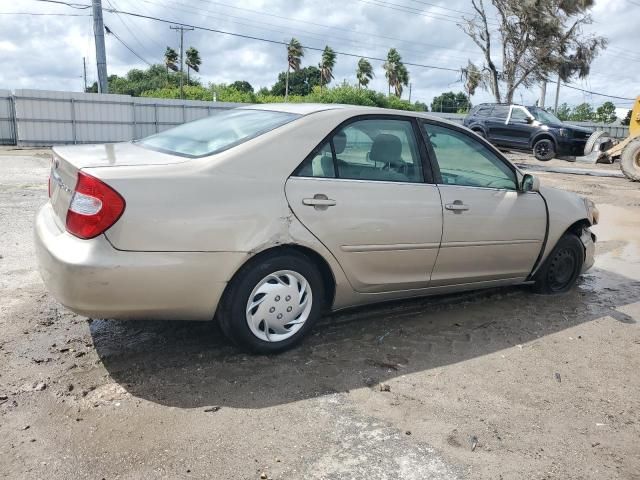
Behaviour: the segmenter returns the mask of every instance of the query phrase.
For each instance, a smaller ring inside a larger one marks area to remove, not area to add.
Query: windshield
[[[285,124],[301,116],[297,114],[262,110],[240,109],[232,109],[217,112],[206,118],[187,123],[154,135],[145,138],[138,141],[138,145],[152,149],[188,157],[196,157],[214,154],[235,146]]]
[[[545,124],[549,123],[562,124],[563,122],[555,116],[555,115],[540,108],[529,108],[530,113],[534,116],[534,118],[540,122]]]

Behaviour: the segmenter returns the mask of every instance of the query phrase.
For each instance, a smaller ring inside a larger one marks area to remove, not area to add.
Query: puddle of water
[[[601,269],[610,271],[634,280],[640,281],[640,219],[629,209],[613,205],[597,205],[600,212],[600,223],[592,228],[593,232],[597,235],[599,241],[620,241],[625,243],[621,246],[611,251],[596,257],[595,267]]]

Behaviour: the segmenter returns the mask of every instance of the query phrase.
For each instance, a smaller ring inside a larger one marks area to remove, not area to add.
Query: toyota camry
[[[574,194],[541,186],[537,178],[518,169],[486,141],[464,127],[421,113],[327,104],[272,104],[223,110],[208,117],[136,141],[112,144],[55,147],[49,181],[49,200],[38,213],[35,223],[36,250],[42,276],[51,294],[72,311],[93,318],[216,320],[231,340],[252,352],[271,353],[288,349],[304,337],[324,312],[389,300],[508,285],[529,284],[537,293],[565,293],[594,261],[595,236],[588,230],[599,218],[593,202]]]

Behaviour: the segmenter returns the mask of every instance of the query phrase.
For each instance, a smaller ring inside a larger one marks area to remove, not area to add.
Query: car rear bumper
[[[245,253],[217,252],[136,252],[115,250],[103,234],[91,240],[82,240],[59,228],[55,221],[51,204],[47,203],[38,213],[35,222],[35,247],[41,275],[47,288],[56,299],[71,310],[81,315],[96,318],[136,319],[209,320],[213,318],[216,308],[229,279],[246,258]]]

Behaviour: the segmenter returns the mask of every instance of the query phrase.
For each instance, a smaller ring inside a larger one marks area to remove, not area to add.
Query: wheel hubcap
[[[301,274],[293,271],[285,270],[275,272],[266,276],[258,283],[249,296],[246,309],[246,317],[249,328],[254,335],[263,341],[274,342],[286,340],[300,330],[309,317],[312,305],[312,293],[309,283]]]
[[[553,290],[561,290],[567,287],[567,286],[573,279],[577,262],[574,252],[570,249],[565,248],[557,252],[553,258],[549,270],[549,284]]]
[[[543,156],[547,155],[549,151],[549,146],[545,143],[540,143],[536,145],[536,150],[538,154],[538,155]]]

